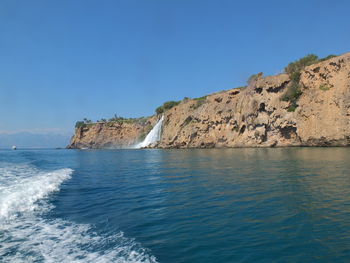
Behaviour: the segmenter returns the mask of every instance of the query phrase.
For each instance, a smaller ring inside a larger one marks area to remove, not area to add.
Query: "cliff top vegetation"
[[[336,55],[330,55],[323,58],[318,58],[318,56],[314,54],[309,54],[295,61],[291,62],[284,68],[284,72],[289,75],[291,80],[289,85],[283,96],[282,95],[281,100],[285,101],[290,102],[289,106],[288,111],[294,111],[298,106],[297,102],[302,93],[300,85],[300,79],[301,71],[306,67],[314,64],[320,62],[336,57]],[[144,123],[147,119],[147,117],[135,118],[126,118],[119,116],[116,113],[112,118],[106,119],[103,118],[94,122],[89,119],[85,118],[81,121],[76,121],[75,128],[83,127],[87,127],[92,125],[96,123],[106,123],[111,125],[114,123]],[[173,101],[175,100],[165,102],[155,110],[156,114],[161,114],[170,109],[178,105],[183,101],[188,101],[192,98],[185,97],[182,101]],[[263,72],[259,72],[250,76],[247,81],[247,85],[249,85],[253,83],[263,76]],[[196,108],[200,107],[201,105],[205,103],[207,96],[200,97],[191,99],[193,100],[196,102],[193,107]],[[244,89],[248,86],[242,86],[244,87],[239,87],[236,89]]]
[[[290,102],[290,107],[289,105],[288,111],[293,112],[298,106],[297,102],[302,93],[301,88],[299,83],[300,81],[301,72],[305,67],[327,60],[337,56],[335,55],[330,55],[326,57],[319,59],[317,55],[313,54],[309,54],[295,61],[290,63],[285,67],[284,72],[290,76],[291,82],[288,87],[285,93],[281,99],[284,101]]]
[[[77,121],[74,128],[87,127],[91,126],[97,123],[105,123],[108,125],[112,125],[115,123],[121,124],[124,123],[143,123],[147,121],[147,117],[133,118],[126,118],[119,116],[116,113],[112,118],[106,119],[103,118],[94,122],[93,122],[89,119],[85,118],[81,121]]]

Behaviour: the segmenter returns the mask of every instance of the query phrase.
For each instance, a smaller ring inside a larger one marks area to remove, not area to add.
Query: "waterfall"
[[[156,124],[141,143],[137,144],[135,148],[141,148],[149,146],[151,144],[156,142],[160,140],[161,136],[161,132],[162,124],[164,117],[163,115],[158,121]]]

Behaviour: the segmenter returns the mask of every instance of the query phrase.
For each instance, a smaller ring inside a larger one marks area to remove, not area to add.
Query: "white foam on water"
[[[79,224],[60,219],[46,219],[43,215],[53,207],[49,202],[48,198],[51,193],[58,191],[62,183],[71,177],[72,169],[64,169],[48,172],[43,171],[27,165],[0,164],[0,262],[7,262],[95,262],[99,263],[112,262],[123,263],[127,262],[148,263],[157,262],[155,257],[150,254],[136,242],[132,239],[124,237],[122,232],[112,235],[101,236],[96,233],[91,225]]]
[[[20,213],[38,210],[38,201],[43,199],[53,192],[58,191],[62,182],[70,178],[72,171],[71,169],[63,169],[50,172],[44,172],[27,165],[17,165],[10,167],[0,167],[0,219],[12,219]],[[43,210],[43,207],[39,208]]]
[[[46,220],[41,218],[33,217],[27,218],[23,221],[17,220],[1,227],[4,236],[0,236],[0,257],[5,262],[62,262],[67,263],[74,262],[103,263],[112,262],[123,263],[127,262],[138,263],[146,263],[157,262],[154,256],[148,255],[146,250],[141,247],[134,240],[124,237],[122,231],[112,236],[105,236],[97,235],[89,225],[71,223],[63,220]]]
[[[158,121],[154,127],[152,129],[147,135],[143,141],[135,146],[135,148],[141,148],[146,147],[152,144],[153,143],[160,141],[161,135],[162,124],[164,117],[163,115]]]

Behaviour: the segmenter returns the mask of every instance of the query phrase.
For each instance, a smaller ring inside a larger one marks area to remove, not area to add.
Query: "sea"
[[[214,149],[162,150],[158,149],[120,150],[82,150],[38,149],[0,150],[0,262],[131,262],[197,263],[220,262],[350,262],[350,148],[333,148]]]

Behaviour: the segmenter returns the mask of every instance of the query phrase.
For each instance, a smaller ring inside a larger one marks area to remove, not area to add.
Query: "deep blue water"
[[[136,150],[34,150],[0,151],[0,262],[192,262],[350,262],[350,148],[277,148],[270,149]]]

